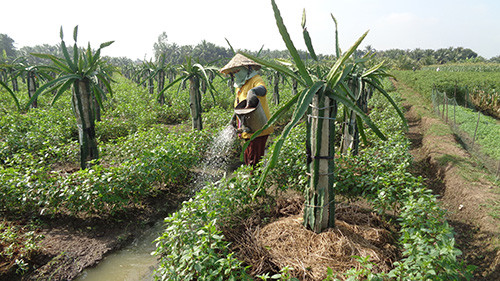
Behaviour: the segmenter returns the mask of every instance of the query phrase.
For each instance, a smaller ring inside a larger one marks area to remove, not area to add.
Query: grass
[[[419,119],[423,117],[433,117],[432,110],[431,112],[432,105],[429,101],[422,98],[422,96],[406,85],[401,82],[393,81],[393,82],[397,88],[397,91],[404,95],[404,100],[406,104],[411,104],[414,111]]]
[[[439,166],[445,166],[451,163],[457,170],[458,174],[471,183],[471,187],[480,182],[489,181],[493,188],[491,192],[494,197],[500,194],[500,180],[491,173],[485,173],[486,170],[477,157],[464,158],[448,154],[443,154],[437,158]],[[498,169],[498,162],[500,158],[500,125],[498,121],[493,118],[486,116],[480,116],[480,128],[478,128],[475,145],[480,146],[483,152],[496,160],[497,166],[493,167]],[[423,98],[421,94],[401,82],[396,82],[397,90],[403,94],[405,101],[413,106],[413,110],[416,114],[418,118],[427,117],[427,118],[440,119],[433,112],[432,106],[429,100]],[[456,123],[459,130],[464,132],[468,135],[474,135],[475,128],[477,121],[477,113],[469,109],[461,107],[456,107]],[[438,122],[429,127],[423,134],[431,134],[435,136],[455,135],[457,137],[452,128],[444,123]],[[500,222],[500,201],[491,199],[484,207],[487,214],[496,220]],[[453,123],[453,108],[450,109],[449,121]],[[500,245],[498,240],[495,245]],[[467,146],[465,143],[461,146]]]
[[[487,205],[490,210],[491,210],[489,214],[491,216],[497,220],[500,220],[500,202],[492,200],[489,201],[491,202]]]
[[[500,231],[500,201],[491,199],[487,205],[487,206],[489,209],[490,210],[489,215],[499,222],[498,225]],[[497,177],[496,187],[495,185],[493,188],[493,189],[492,193],[500,195],[500,187],[499,182]],[[497,241],[497,242],[500,248],[500,241]]]
[[[441,123],[435,123],[430,126],[426,133],[430,135],[439,136],[443,136],[452,135],[453,133],[451,129],[447,124]]]
[[[476,134],[476,139],[475,144],[477,144],[481,147],[481,151],[487,156],[495,160],[500,160],[500,123],[492,117],[481,115],[478,122],[478,113],[470,109],[456,106],[456,123],[459,129],[465,133],[472,139]],[[477,132],[476,131],[476,126],[478,123]],[[449,120],[452,120],[451,116]]]
[[[457,165],[466,159],[456,156],[457,155],[444,154],[444,155],[437,158],[438,164],[441,166],[445,166],[449,164],[450,163],[454,165]]]

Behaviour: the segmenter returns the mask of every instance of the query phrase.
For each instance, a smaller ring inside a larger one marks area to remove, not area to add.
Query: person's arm
[[[260,85],[249,90],[247,94],[247,108],[252,108],[256,107],[259,101],[258,98],[259,96],[262,97],[266,95],[267,91],[265,87],[261,85]]]

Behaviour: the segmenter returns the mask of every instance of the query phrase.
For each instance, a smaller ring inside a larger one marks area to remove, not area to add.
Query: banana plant
[[[192,128],[198,130],[203,130],[201,113],[202,114],[201,102],[200,81],[203,80],[207,84],[215,105],[216,102],[214,94],[216,91],[212,84],[208,75],[206,74],[210,71],[217,73],[217,68],[211,67],[205,67],[199,63],[194,63],[192,57],[186,57],[186,62],[180,66],[180,76],[169,84],[157,94],[159,98],[163,93],[181,80],[178,90],[179,92],[181,85],[189,81],[190,105],[190,109],[192,120]]]
[[[301,59],[284,23],[279,9],[274,0],[271,2],[279,32],[293,60],[297,72],[276,62],[264,60],[246,53],[242,54],[263,65],[276,70],[295,80],[305,88],[274,113],[266,125],[260,130],[254,133],[251,139],[257,137],[261,132],[272,124],[286,111],[294,107],[293,115],[276,142],[270,159],[264,168],[253,196],[259,194],[260,190],[269,171],[276,165],[281,148],[292,128],[307,114],[307,140],[306,144],[307,160],[307,170],[310,177],[309,186],[306,190],[305,195],[304,222],[305,226],[318,233],[335,226],[334,215],[335,211],[334,190],[335,121],[337,113],[337,103],[340,103],[351,110],[382,139],[387,139],[371,120],[352,100],[352,93],[346,89],[346,81],[354,66],[348,62],[350,57],[366,36],[368,31],[363,34],[345,53],[340,54],[340,48],[336,42],[337,60],[326,70],[319,66],[311,69],[307,68],[305,62]],[[318,61],[309,33],[306,27],[306,18],[304,9],[302,20],[303,37],[312,60]]]
[[[92,98],[96,99],[99,107],[103,108],[102,101],[104,93],[97,81],[101,81],[111,96],[112,90],[109,82],[111,79],[109,72],[103,70],[106,63],[100,56],[102,49],[112,44],[114,41],[102,43],[98,49],[94,52],[89,43],[86,50],[79,50],[77,43],[78,26],[75,26],[73,33],[74,44],[72,57],[69,52],[64,40],[63,31],[62,26],[60,30],[61,47],[64,57],[63,59],[49,54],[31,54],[37,57],[50,60],[53,64],[38,67],[54,72],[57,76],[40,87],[35,93],[27,105],[28,107],[39,95],[47,92],[56,91],[51,103],[52,105],[64,94],[71,88],[72,106],[76,118],[79,135],[80,151],[80,165],[82,169],[86,169],[90,165],[89,162],[99,158],[95,129],[95,110]]]

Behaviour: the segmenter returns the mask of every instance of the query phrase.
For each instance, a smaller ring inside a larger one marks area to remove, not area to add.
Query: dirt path
[[[448,212],[449,223],[454,227],[457,246],[463,253],[461,257],[467,264],[477,266],[474,280],[500,280],[500,223],[488,214],[489,211],[487,207],[492,202],[498,202],[500,195],[493,192],[495,186],[486,179],[480,168],[460,145],[445,124],[431,113],[431,108],[418,93],[400,83],[395,82],[396,87],[403,97],[403,104],[406,109],[406,116],[409,122],[409,129],[408,136],[411,142],[411,152],[415,160],[413,172],[424,177],[429,187],[438,195],[443,206]]]

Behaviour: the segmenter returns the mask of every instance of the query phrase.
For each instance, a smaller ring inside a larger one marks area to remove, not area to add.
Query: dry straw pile
[[[278,207],[274,214],[273,222],[263,225],[262,218],[257,218],[257,215],[247,220],[240,229],[239,233],[227,233],[230,239],[234,241],[233,247],[238,253],[239,258],[252,266],[250,270],[255,275],[267,272],[278,272],[282,268],[286,266],[294,268],[290,273],[301,280],[322,280],[326,278],[327,268],[331,268],[338,273],[337,278],[343,278],[342,273],[352,268],[360,268],[360,263],[352,256],[369,257],[369,262],[374,264],[372,272],[388,272],[392,267],[393,262],[398,259],[399,254],[394,244],[396,240],[386,224],[382,222],[377,215],[354,205],[343,206],[339,203],[336,212],[336,228],[318,234],[305,228],[303,222],[301,211],[302,202],[297,199],[287,199],[278,203]]]

